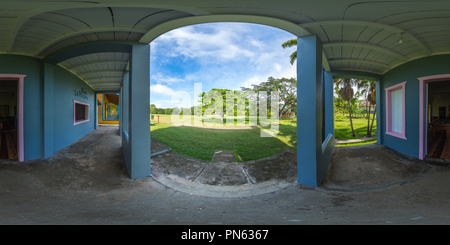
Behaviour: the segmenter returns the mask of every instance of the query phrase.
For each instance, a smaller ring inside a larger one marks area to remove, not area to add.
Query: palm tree
[[[282,44],[282,46],[283,48],[292,47],[297,45],[297,39],[291,39],[287,41]],[[297,51],[293,52],[290,56],[290,63],[293,64],[297,58]]]
[[[341,96],[344,101],[347,101],[347,103],[349,114],[351,128],[352,132],[352,136],[355,137],[352,121],[352,117],[351,113],[350,102],[353,98],[354,94],[353,88],[351,87],[356,86],[359,90],[359,80],[350,78],[341,78],[343,79],[338,79],[334,80],[334,81],[338,87],[340,87],[339,91],[339,95]]]
[[[372,132],[373,124],[376,112],[376,82],[374,81],[370,81],[369,91],[368,98],[368,103],[369,101],[371,105],[375,105],[374,114],[373,112],[372,122],[369,131],[369,127],[368,128],[368,135],[370,138]],[[370,118],[369,120],[368,118],[368,124],[369,122]],[[370,108],[369,106],[369,110],[370,112]],[[368,125],[369,126],[369,123]]]

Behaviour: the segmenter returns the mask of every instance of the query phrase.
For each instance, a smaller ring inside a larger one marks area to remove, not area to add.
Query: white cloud
[[[282,68],[281,65],[277,64],[279,63],[274,63],[273,65],[275,69],[275,70],[279,72],[281,69]]]
[[[155,42],[159,47],[163,44],[171,46],[167,54],[173,57],[184,56],[188,58],[193,58],[206,57],[218,59],[234,59],[242,57],[251,57],[255,55],[255,53],[244,47],[241,33],[243,30],[228,27],[222,24],[223,25],[216,25],[215,28],[207,28],[204,26],[189,26],[173,30],[159,37]],[[260,45],[256,41],[252,41],[254,45]]]
[[[169,87],[159,84],[155,84],[157,85],[151,85],[150,88],[150,92],[152,93],[166,95],[172,95],[174,92],[174,90]]]
[[[151,78],[152,90],[151,102],[159,104],[163,107],[171,107],[170,97],[177,91],[187,91],[193,96],[193,83],[202,83],[203,91],[208,91],[213,88],[239,89],[243,87],[251,88],[251,85],[267,81],[268,77],[280,78],[284,77],[289,78],[296,77],[296,64],[292,65],[289,62],[289,56],[295,49],[283,49],[280,44],[294,37],[292,34],[269,27],[260,25],[236,23],[210,23],[184,27],[163,34],[152,42]]]
[[[152,83],[153,81],[162,82],[167,84],[178,83],[176,82],[181,82],[185,81],[184,79],[180,78],[173,77],[169,76],[164,76],[160,73],[151,76]]]
[[[251,85],[255,84],[256,85],[266,81],[268,77],[263,77],[259,75],[255,75],[241,83],[237,89],[236,87],[236,90],[240,90],[241,87],[252,88],[254,87]]]

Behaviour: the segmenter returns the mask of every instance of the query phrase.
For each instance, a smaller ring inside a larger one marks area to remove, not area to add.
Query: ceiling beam
[[[91,29],[87,30],[79,31],[62,36],[51,41],[46,44],[39,50],[35,53],[36,58],[37,57],[43,53],[46,49],[59,42],[65,39],[67,39],[76,36],[93,33],[99,32],[111,32],[116,31],[129,32],[133,32],[140,33],[142,34],[147,32],[147,30],[138,29],[130,28],[101,28],[99,29]]]
[[[430,55],[432,54],[430,50],[418,39],[411,34],[404,30],[400,28],[381,23],[365,21],[347,20],[333,20],[331,21],[327,21],[313,22],[302,24],[300,26],[306,29],[312,27],[318,26],[335,25],[347,25],[368,26],[381,29],[382,29],[396,33],[402,33],[403,37],[409,39],[417,45],[422,51],[426,53],[426,55]]]
[[[366,43],[356,42],[328,42],[330,43],[325,43],[324,42],[323,47],[329,47],[344,46],[359,47],[373,49],[381,52],[386,54],[400,59],[404,61],[406,61],[409,59],[402,55],[389,49],[375,45]]]
[[[119,86],[122,84],[120,83],[91,83],[92,87],[107,86]]]
[[[121,70],[97,70],[99,71],[94,71],[81,73],[77,73],[77,75],[81,76],[85,76],[97,74],[102,73],[121,73],[121,74],[125,71]],[[122,75],[118,76],[116,76],[122,78]],[[114,76],[108,76],[111,77],[116,77]]]
[[[87,78],[82,80],[84,80],[90,84],[96,83],[107,82],[114,82],[109,79],[114,79],[119,82],[119,78],[120,79],[120,83],[123,79],[122,77],[102,77],[100,78]]]
[[[128,61],[122,60],[109,60],[105,61],[98,61],[87,63],[77,65],[68,67],[66,66],[67,69],[73,70],[86,66],[95,65],[112,64],[119,64],[123,65],[128,64]]]
[[[368,60],[354,59],[334,59],[329,61],[330,64],[334,64],[343,62],[352,63],[359,63],[364,64],[377,66],[382,67],[387,69],[391,69],[392,67],[386,64],[381,63]]]
[[[332,70],[335,71],[358,71],[363,72],[376,74],[380,75],[384,74],[382,72],[378,72],[371,70],[362,69],[354,68],[336,68]]]
[[[311,33],[304,28],[292,22],[275,18],[262,16],[250,15],[204,15],[202,16],[197,16],[181,18],[173,20],[168,21],[156,26],[143,35],[139,41],[141,43],[149,43],[161,35],[169,31],[182,27],[197,24],[217,22],[238,22],[258,24],[270,26],[278,28],[284,30],[293,34],[299,37],[311,35]]]
[[[15,22],[10,35],[9,40],[7,51],[9,54],[11,51],[18,33],[27,21],[33,17],[46,12],[82,8],[105,8],[109,7],[138,8],[146,8],[169,9],[185,12],[189,13],[193,15],[209,15],[210,13],[206,11],[202,10],[198,8],[190,7],[179,5],[171,5],[140,3],[99,3],[95,2],[89,3],[83,2],[77,3],[71,2],[63,3],[59,2],[57,3],[53,3],[47,6],[42,7],[34,8],[25,12],[19,16]]]
[[[322,64],[324,68],[325,71],[329,72],[331,71],[329,62],[324,51],[322,51]]]

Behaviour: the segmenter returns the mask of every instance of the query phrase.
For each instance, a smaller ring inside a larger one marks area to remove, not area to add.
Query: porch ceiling
[[[282,28],[298,36],[316,34],[323,42],[324,67],[328,70],[352,70],[365,71],[382,74],[399,65],[411,60],[426,56],[450,53],[450,2],[445,0],[441,1],[426,1],[402,0],[389,2],[380,0],[368,1],[346,0],[340,1],[318,0],[257,0],[224,1],[214,0],[205,1],[199,0],[182,1],[178,0],[156,0],[146,3],[137,0],[115,1],[98,0],[94,2],[80,1],[15,1],[0,1],[0,53],[18,54],[31,56],[43,59],[57,51],[75,44],[91,41],[106,40],[131,41],[149,43],[157,36],[173,28],[190,24],[219,21],[250,21]],[[121,75],[127,66],[128,54],[116,52],[90,54],[68,59],[58,63],[80,77],[96,91],[117,90],[122,82]],[[402,37],[403,43],[398,43]]]

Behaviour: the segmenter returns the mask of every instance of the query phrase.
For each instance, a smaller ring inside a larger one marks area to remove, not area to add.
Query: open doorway
[[[435,81],[427,84],[427,123],[428,125],[426,146],[427,152],[426,157],[433,158],[450,159],[450,81]]]
[[[0,83],[0,159],[18,160],[18,134],[17,130],[18,114],[18,81],[14,80],[2,80]]]
[[[98,124],[118,125],[119,123],[119,94],[109,93],[107,94],[97,94],[98,120]]]

